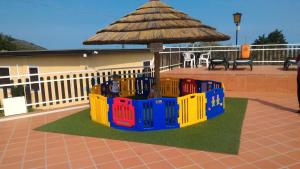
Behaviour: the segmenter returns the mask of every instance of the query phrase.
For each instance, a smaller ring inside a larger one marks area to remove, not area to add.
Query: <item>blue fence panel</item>
[[[131,127],[120,126],[113,122],[113,102],[114,102],[113,98],[108,98],[109,110],[109,118],[110,126],[117,129],[133,131],[144,131],[159,130],[166,129],[179,128],[178,120],[178,111],[179,107],[177,103],[177,98],[157,98],[145,100],[133,100],[133,105],[135,109],[135,125]]]
[[[214,89],[214,81],[206,81],[198,80],[198,91],[196,92],[200,93],[204,93],[206,92]]]
[[[154,82],[154,78],[150,77],[139,77],[137,78],[136,79],[136,95],[138,96],[142,96],[147,97],[149,95],[151,87]]]
[[[140,131],[155,130],[168,129],[175,128],[179,128],[179,125],[177,120],[178,118],[178,109],[179,107],[177,103],[177,99],[175,98],[153,98],[155,99],[142,100],[138,100],[134,101],[134,105],[136,109],[136,113],[138,114],[136,117],[138,129]]]
[[[206,108],[206,114],[208,119],[211,119],[219,115],[224,113],[224,108],[225,102],[224,104],[225,99],[224,96],[224,92],[223,88],[217,88],[219,89],[214,89],[206,92],[207,103]]]
[[[110,96],[110,86],[112,85],[112,81],[107,81],[101,84],[101,94],[105,96]]]

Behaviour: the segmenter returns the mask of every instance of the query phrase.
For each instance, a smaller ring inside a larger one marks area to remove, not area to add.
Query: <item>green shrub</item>
[[[11,91],[12,97],[14,97],[25,96],[24,91],[24,86],[18,85],[20,86],[14,86]]]
[[[4,111],[2,110],[0,110],[0,117],[3,117],[4,115]],[[1,104],[0,102],[0,108],[3,108]]]

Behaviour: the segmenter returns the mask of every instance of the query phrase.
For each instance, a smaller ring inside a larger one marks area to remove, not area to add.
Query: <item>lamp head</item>
[[[234,22],[236,25],[239,25],[241,21],[242,14],[238,12],[233,14]]]

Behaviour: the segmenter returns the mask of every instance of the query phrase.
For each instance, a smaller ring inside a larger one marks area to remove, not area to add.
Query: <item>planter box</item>
[[[3,103],[4,111],[5,116],[7,116],[19,114],[27,113],[27,110],[25,98],[26,97],[22,96],[20,97],[16,97],[3,99]]]

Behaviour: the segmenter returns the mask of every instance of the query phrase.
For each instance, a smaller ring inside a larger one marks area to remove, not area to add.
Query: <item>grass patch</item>
[[[119,140],[123,140],[163,145],[208,151],[233,154],[237,154],[239,150],[241,129],[247,105],[247,99],[237,98],[226,98],[226,112],[222,115],[211,120],[192,126],[178,129],[157,131],[145,132],[134,132],[124,131],[106,127],[103,126],[91,121],[89,115],[89,109],[63,118],[35,129],[35,130],[42,131],[62,133],[74,135],[86,136],[104,138]]]

